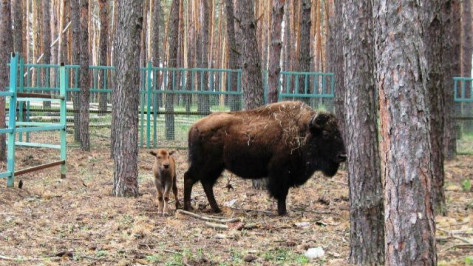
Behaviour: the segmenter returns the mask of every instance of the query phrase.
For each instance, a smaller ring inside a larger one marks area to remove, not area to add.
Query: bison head
[[[321,170],[326,176],[334,176],[338,169],[341,162],[345,162],[347,158],[345,147],[340,131],[338,127],[337,120],[333,114],[325,113],[321,113],[314,116],[310,121],[308,126],[309,130],[306,140],[306,146],[307,164],[310,164],[314,170]]]

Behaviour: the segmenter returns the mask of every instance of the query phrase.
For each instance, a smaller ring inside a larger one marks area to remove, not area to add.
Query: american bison
[[[165,149],[159,149],[155,151],[150,151],[150,154],[155,157],[155,161],[153,165],[154,182],[157,190],[157,196],[158,212],[164,215],[168,214],[168,210],[169,194],[172,187],[172,189],[176,203],[176,209],[180,207],[178,199],[176,181],[176,170],[175,161],[172,155],[175,151],[168,151]]]
[[[214,113],[198,121],[190,128],[188,137],[189,159],[190,166],[184,177],[184,209],[189,210],[192,188],[197,181],[201,182],[209,202],[214,212],[220,212],[213,191],[213,187],[223,170],[226,169],[243,178],[254,179],[268,178],[267,188],[272,196],[278,200],[278,214],[283,215],[287,214],[286,205],[286,199],[289,188],[303,185],[318,169],[328,176],[334,176],[341,163],[347,160],[344,144],[334,115],[327,113],[317,113],[304,103],[295,101],[288,101],[271,104],[252,110],[233,112],[224,112]]]

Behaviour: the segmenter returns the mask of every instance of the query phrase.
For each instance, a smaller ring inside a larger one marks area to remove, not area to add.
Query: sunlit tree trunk
[[[381,134],[381,150],[382,172],[385,188],[385,265],[436,265],[437,259],[435,244],[435,231],[434,210],[432,202],[432,184],[433,177],[431,148],[428,97],[428,65],[425,56],[427,48],[422,36],[426,31],[422,23],[427,17],[428,8],[423,5],[412,4],[409,0],[391,1],[373,1],[376,47],[376,81],[379,91]]]
[[[13,21],[13,42],[15,54],[16,53],[22,54],[20,55],[25,58],[26,54],[24,54],[23,45],[23,16],[22,18],[23,7],[22,0],[12,0],[11,3],[11,9]]]
[[[133,196],[135,197],[139,195],[138,179],[138,117],[139,95],[139,63],[140,41],[143,19],[143,0],[118,0],[118,25],[116,34],[115,49],[117,56],[115,59],[117,75],[117,86],[114,92],[114,105],[112,111],[116,117],[114,120],[115,132],[114,155],[114,179],[113,194],[116,196]]]
[[[300,31],[299,53],[298,62],[298,71],[303,72],[310,72],[310,58],[311,60],[310,51],[310,43],[311,35],[310,37],[311,21],[310,17],[311,13],[311,0],[301,0],[300,17],[299,25]],[[305,76],[299,76],[299,85],[298,92],[302,94],[307,87],[308,92],[310,88],[310,84],[305,84]]]
[[[52,27],[51,26],[50,5],[50,1],[42,1],[42,14],[43,12],[42,21],[42,49],[43,57],[41,61],[44,64],[51,64],[51,31]],[[42,68],[42,86],[47,88],[50,87],[50,68]],[[43,108],[50,108],[52,103],[48,101],[43,101]],[[44,93],[48,94],[52,93],[49,91],[44,91]]]
[[[346,130],[347,164],[349,183],[350,211],[350,263],[366,265],[384,264],[384,236],[383,187],[381,177],[378,143],[377,116],[375,85],[374,46],[372,12],[372,7],[370,1],[359,1],[353,0],[345,3],[342,12],[342,29],[347,35],[343,44],[346,91],[344,101]]]
[[[209,5],[208,1],[204,0],[200,2],[200,21],[202,26],[200,34],[201,34],[201,47],[200,57],[201,55],[200,64],[200,68],[209,68],[209,44],[210,26]],[[204,113],[210,113],[210,104],[208,95],[199,95],[198,111]],[[200,75],[203,75],[202,82],[203,86],[200,90],[208,91],[209,72],[205,71]]]

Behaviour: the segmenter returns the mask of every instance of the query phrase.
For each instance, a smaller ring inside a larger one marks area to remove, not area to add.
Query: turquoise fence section
[[[453,77],[454,83],[454,101],[457,102],[473,102],[473,78],[457,77]]]
[[[61,177],[65,178],[66,172],[66,98],[67,77],[65,67],[59,67],[58,70],[59,95],[53,95],[49,93],[42,94],[38,93],[25,92],[24,81],[24,67],[23,60],[19,59],[19,55],[13,55],[10,62],[10,83],[8,92],[0,92],[0,96],[7,97],[8,112],[8,128],[0,129],[0,134],[8,134],[7,151],[7,171],[0,174],[0,178],[7,178],[7,187],[13,187],[15,176],[59,165],[61,166]],[[60,160],[50,163],[40,165],[21,170],[15,170],[15,150],[16,146],[20,146],[59,149],[60,151]],[[60,119],[59,123],[37,122],[24,121],[22,114],[22,107],[25,103],[38,102],[55,102],[59,103]],[[60,131],[60,144],[35,143],[27,141],[23,142],[20,134],[27,132],[42,132],[45,131]],[[48,86],[44,86],[42,89],[47,90]],[[15,139],[18,133],[18,141]],[[17,113],[17,103],[19,108]]]
[[[280,83],[279,100],[287,97],[294,98],[334,98],[334,86],[335,82],[334,77],[334,73],[310,72],[295,72],[281,71],[280,78]]]

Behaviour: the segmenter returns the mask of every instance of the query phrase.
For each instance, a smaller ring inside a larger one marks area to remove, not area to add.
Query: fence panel
[[[457,141],[457,153],[464,154],[473,154],[473,78],[457,77],[453,77],[454,85],[454,116],[456,121]]]

